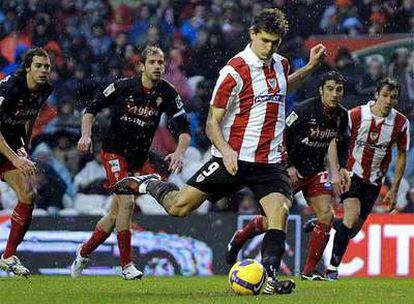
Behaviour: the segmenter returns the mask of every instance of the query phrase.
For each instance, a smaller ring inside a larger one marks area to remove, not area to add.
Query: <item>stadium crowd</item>
[[[410,0],[347,0],[325,1],[298,0],[250,1],[210,0],[171,1],[59,0],[2,0],[0,4],[0,78],[13,73],[20,65],[23,53],[32,46],[41,46],[50,53],[53,65],[51,80],[54,90],[34,130],[34,137],[30,153],[38,166],[37,188],[38,192],[37,214],[100,214],[104,214],[109,201],[109,192],[101,186],[106,177],[99,154],[101,145],[95,144],[93,156],[82,156],[77,152],[76,143],[80,136],[80,122],[83,105],[94,98],[94,92],[116,79],[136,74],[141,51],[145,45],[158,45],[166,52],[168,63],[165,78],[175,85],[185,104],[192,131],[192,144],[187,153],[183,172],[171,174],[168,178],[182,185],[208,157],[209,143],[204,130],[212,88],[219,70],[233,54],[244,47],[248,40],[246,33],[252,16],[265,7],[278,7],[286,12],[291,28],[281,48],[281,53],[289,59],[293,70],[302,67],[307,60],[303,40],[312,35],[324,34],[349,36],[412,33],[414,29],[414,1]],[[289,97],[289,103],[299,102],[315,94],[319,75],[335,67],[347,79],[344,106],[348,108],[364,103],[371,99],[378,80],[387,75],[393,76],[400,81],[403,90],[397,108],[412,121],[414,117],[414,52],[406,48],[395,48],[391,62],[379,54],[369,56],[364,62],[358,62],[345,46],[338,50],[333,66],[325,64],[299,92]],[[228,211],[250,214],[257,213],[254,196],[246,189],[215,205],[205,204],[198,210],[203,213],[211,211]],[[401,212],[414,212],[414,148],[408,154],[406,174],[400,188],[397,209]],[[168,130],[168,121],[163,119],[153,142],[153,148],[163,156],[175,149],[174,136]],[[13,191],[4,183],[0,183],[0,209],[9,214],[17,201]],[[138,211],[147,214],[164,212],[148,195],[138,198]],[[108,113],[102,113],[98,118],[98,127],[94,133],[98,140],[106,125]],[[168,172],[164,171],[161,157],[150,164],[167,178]],[[299,197],[294,212],[308,212],[308,206]],[[379,203],[374,209],[381,213],[386,209]],[[388,175],[392,179],[393,164]],[[411,136],[412,146],[414,141],[412,131]]]

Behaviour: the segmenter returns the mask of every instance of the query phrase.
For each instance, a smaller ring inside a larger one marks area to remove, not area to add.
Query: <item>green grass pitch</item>
[[[318,303],[359,303],[414,303],[414,279],[354,278],[346,278],[336,282],[307,282],[296,278],[296,290],[292,295],[256,296],[238,296],[231,293],[228,286],[227,278],[223,276],[203,277],[180,277],[160,278],[153,277],[145,278],[141,281],[125,281],[119,277],[84,277],[74,280],[69,277],[61,276],[33,276],[27,279],[14,277],[0,278],[0,304],[13,304],[26,303],[37,304],[46,303],[50,304],[77,303],[91,304],[98,303],[191,303],[235,303],[239,304],[244,303]]]

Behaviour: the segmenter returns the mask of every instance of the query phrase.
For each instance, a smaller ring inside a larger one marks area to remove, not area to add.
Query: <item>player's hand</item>
[[[385,196],[383,201],[388,207],[388,212],[390,212],[394,210],[396,205],[397,201],[396,199],[397,195],[396,191],[390,190],[389,190]]]
[[[311,48],[310,53],[309,63],[311,67],[315,67],[319,65],[325,58],[326,56],[326,47],[322,44],[317,44]]]
[[[340,180],[341,189],[342,193],[341,194],[349,191],[351,183],[351,178],[350,174],[348,170],[344,168],[340,168],[339,173],[341,181]]]
[[[332,173],[331,178],[331,182],[333,190],[335,197],[337,197],[339,198],[343,192],[342,190],[341,183],[341,177],[339,173]]]
[[[181,172],[183,167],[183,163],[184,153],[179,151],[175,151],[175,152],[168,155],[163,159],[170,164],[168,170],[173,173],[177,173]]]
[[[230,148],[222,152],[223,158],[223,162],[226,169],[231,175],[236,175],[236,174],[238,170],[238,153],[232,149]]]
[[[32,177],[35,175],[36,171],[36,163],[27,158],[23,156],[17,156],[12,162],[13,166],[16,168],[26,176],[31,177]]]
[[[90,136],[83,136],[79,139],[77,147],[79,152],[82,153],[93,153],[92,141]]]
[[[292,166],[287,169],[287,171],[288,173],[292,183],[292,185],[296,185],[299,181],[300,178],[303,178],[298,171],[294,166]]]

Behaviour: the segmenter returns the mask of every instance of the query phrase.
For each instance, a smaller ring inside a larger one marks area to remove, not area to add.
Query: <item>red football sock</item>
[[[329,240],[329,234],[332,224],[327,225],[322,223],[318,221],[311,235],[308,246],[308,252],[304,268],[303,273],[308,274],[315,270],[318,263],[322,257],[324,251],[327,244]]]
[[[117,235],[118,241],[118,248],[119,246],[121,264],[122,268],[132,263],[131,244],[131,231],[129,230],[122,230],[124,231],[119,231]]]
[[[248,222],[248,224],[241,229],[237,231],[235,238],[235,240],[239,245],[243,245],[247,240],[252,238],[264,232],[263,222],[264,218],[263,216],[257,216],[252,219],[252,220]]]
[[[18,202],[13,212],[11,219],[11,229],[3,256],[4,258],[8,258],[16,253],[16,250],[19,244],[23,241],[25,233],[26,233],[30,225],[32,218],[33,205],[26,204]]]
[[[86,257],[91,253],[100,245],[105,242],[105,240],[109,237],[111,233],[110,232],[106,232],[102,230],[98,227],[96,227],[92,235],[88,241],[82,246],[81,253],[80,251],[81,256]]]

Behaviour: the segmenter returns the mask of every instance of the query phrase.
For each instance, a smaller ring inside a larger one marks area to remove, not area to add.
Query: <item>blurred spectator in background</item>
[[[342,74],[346,81],[344,85],[344,92],[346,92],[346,96],[343,103],[346,108],[350,109],[360,104],[361,100],[357,100],[358,91],[357,90],[358,83],[361,81],[360,75],[362,74],[362,71],[358,64],[353,58],[350,51],[345,47],[341,47],[338,51],[335,60],[335,66],[338,71]]]
[[[53,149],[53,154],[56,158],[59,161],[68,169],[72,177],[78,172],[79,162],[80,157],[78,152],[74,144],[76,141],[77,137],[74,137],[70,132],[65,129],[60,129],[52,135],[56,138],[57,144]]]
[[[359,95],[361,100],[360,104],[365,103],[369,100],[374,99],[373,93],[379,81],[386,76],[386,68],[384,59],[382,55],[372,55],[366,58],[366,62],[365,62],[367,69],[360,80],[357,87]]]
[[[37,170],[36,181],[35,186],[37,191],[36,204],[37,208],[46,210],[49,214],[54,215],[60,210],[64,208],[63,203],[63,197],[65,193],[66,189],[66,184],[60,177],[56,171],[51,166],[39,159],[37,166]]]
[[[411,188],[407,193],[407,198],[406,196],[407,203],[401,210],[400,208],[400,212],[405,213],[414,213],[414,188]]]
[[[105,214],[107,205],[109,201],[110,190],[109,192],[103,185],[106,179],[105,171],[100,153],[101,151],[101,143],[96,143],[94,147],[94,156],[92,160],[86,164],[82,170],[74,177],[74,186],[76,193],[73,205],[74,209],[81,214],[86,214],[101,215]]]

